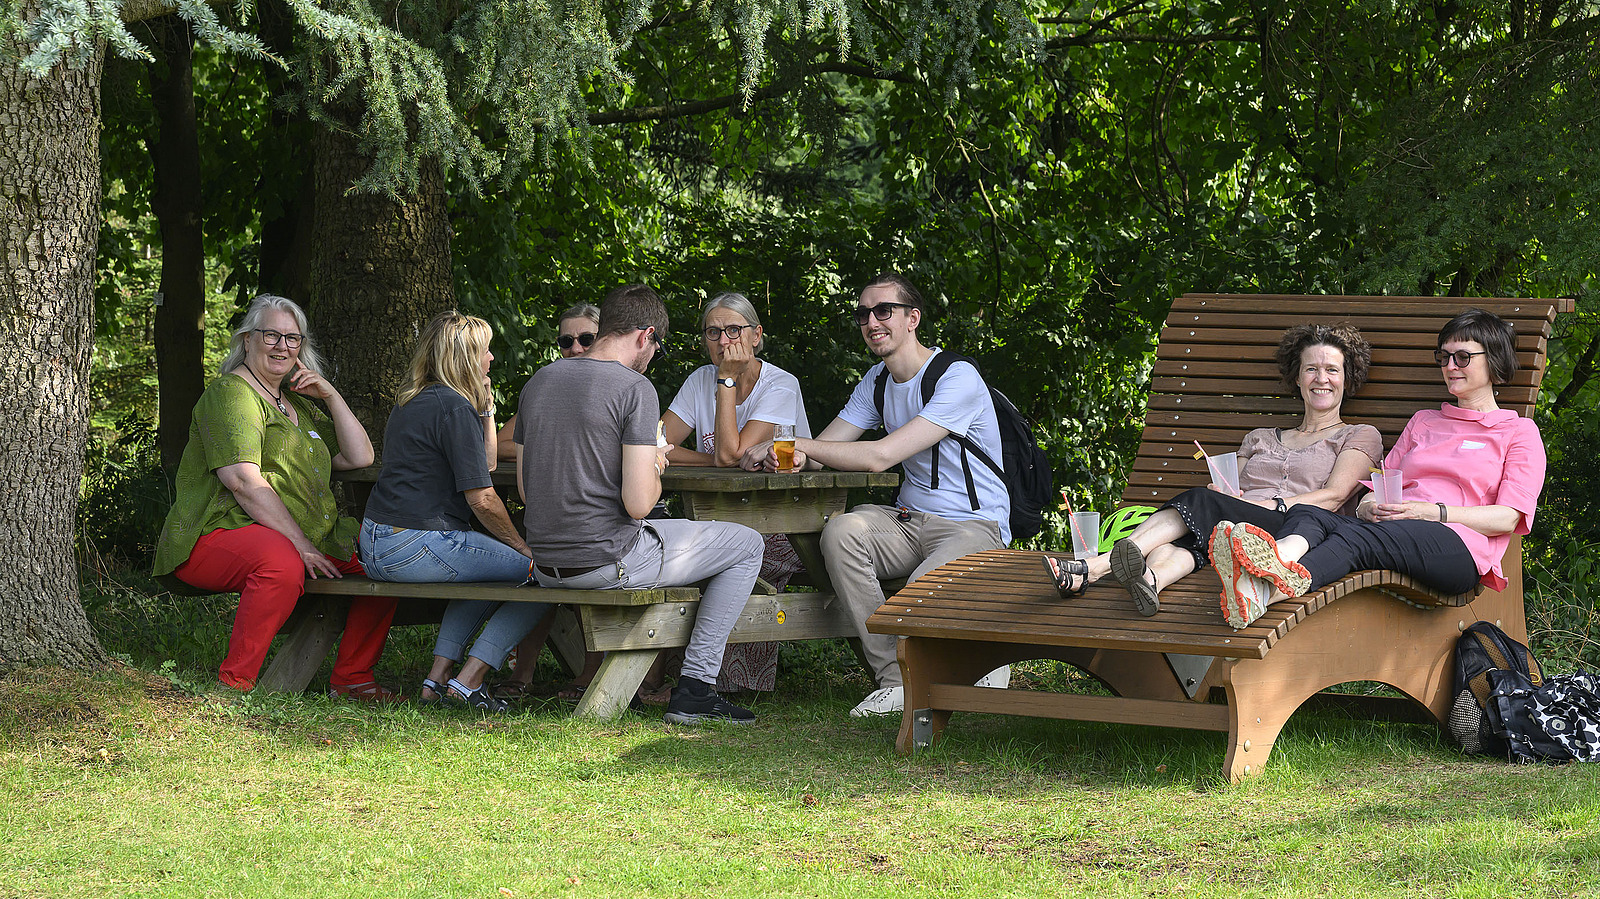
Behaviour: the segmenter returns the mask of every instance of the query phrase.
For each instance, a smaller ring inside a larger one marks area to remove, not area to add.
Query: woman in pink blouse
[[[1128,590],[1138,611],[1148,616],[1158,612],[1160,590],[1210,563],[1207,540],[1220,520],[1251,522],[1269,530],[1281,526],[1288,508],[1337,509],[1347,501],[1382,452],[1382,436],[1370,425],[1345,423],[1341,417],[1342,401],[1365,383],[1370,363],[1370,346],[1354,326],[1304,325],[1286,330],[1275,353],[1283,388],[1304,401],[1304,420],[1296,429],[1262,428],[1249,432],[1238,451],[1240,498],[1208,488],[1194,488],[1175,497],[1105,554],[1087,561],[1045,558],[1063,596],[1077,595],[1088,585],[1109,574]],[[1248,610],[1228,612],[1230,621],[1241,627]]]
[[[1473,308],[1452,319],[1440,332],[1435,357],[1455,403],[1414,414],[1383,464],[1403,471],[1404,502],[1379,504],[1371,494],[1363,497],[1354,520],[1294,508],[1278,529],[1221,522],[1211,540],[1213,556],[1232,554],[1231,566],[1241,570],[1232,586],[1224,576],[1225,605],[1228,591],[1272,589],[1269,599],[1302,595],[1358,570],[1391,569],[1405,574],[1449,595],[1467,592],[1479,582],[1497,591],[1508,585],[1500,564],[1512,534],[1528,534],[1545,477],[1546,455],[1536,424],[1496,405],[1494,386],[1506,382],[1516,367],[1513,325],[1491,313]]]

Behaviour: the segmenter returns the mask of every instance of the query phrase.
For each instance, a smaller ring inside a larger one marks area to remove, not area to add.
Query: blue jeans
[[[528,576],[530,560],[512,548],[484,534],[468,530],[440,531],[398,528],[364,519],[358,541],[358,555],[369,578],[379,581],[402,582],[445,582],[524,581]],[[434,654],[460,662],[465,652],[498,669],[503,665],[506,656],[537,624],[550,609],[547,604],[522,602],[500,603],[484,600],[454,600],[446,608]],[[467,653],[466,643],[482,625],[482,632]]]
[[[536,569],[535,573],[542,586],[581,589],[629,589],[692,585],[706,580],[693,628],[685,652],[682,675],[715,685],[728,638],[750,597],[760,569],[764,548],[762,536],[746,526],[726,522],[653,519],[644,522],[640,534],[620,561],[574,577],[558,578]],[[552,559],[539,564],[562,566],[561,560]]]

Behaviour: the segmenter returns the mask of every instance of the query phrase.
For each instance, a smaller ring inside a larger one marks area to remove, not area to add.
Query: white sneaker
[[[1008,688],[1010,680],[1010,666],[1006,665],[991,671],[976,682],[975,686],[979,687],[1004,689]]]
[[[904,689],[901,685],[879,689],[870,694],[849,712],[852,717],[871,717],[892,715],[902,713],[904,706]]]

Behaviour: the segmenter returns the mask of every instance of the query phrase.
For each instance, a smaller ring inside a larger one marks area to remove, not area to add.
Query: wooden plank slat
[[[987,688],[959,685],[933,684],[931,691],[936,707],[943,710],[1011,714],[1058,719],[1133,724],[1159,722],[1162,726],[1226,732],[1229,728],[1229,712],[1227,706],[1190,702],[1127,699],[1112,697],[1052,693],[1039,691],[998,691]]]
[[[662,603],[699,601],[699,590],[692,587],[670,587],[630,590],[582,590],[521,586],[514,582],[443,583],[409,583],[381,582],[358,576],[346,576],[342,578],[322,578],[306,581],[305,592],[309,594],[450,600],[455,599],[475,599],[499,602],[534,602],[613,606],[642,606]]]

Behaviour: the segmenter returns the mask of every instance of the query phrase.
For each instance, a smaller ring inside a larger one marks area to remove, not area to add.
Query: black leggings
[[[1451,528],[1434,521],[1406,520],[1371,523],[1304,504],[1291,507],[1280,529],[1272,533],[1279,539],[1293,535],[1304,537],[1312,548],[1298,561],[1311,573],[1313,591],[1327,585],[1353,571],[1383,569],[1398,571],[1444,593],[1458,594],[1470,591],[1480,581],[1475,562],[1463,541]]]
[[[1217,523],[1223,520],[1252,523],[1271,533],[1283,525],[1285,518],[1283,514],[1248,501],[1203,487],[1196,487],[1183,492],[1163,505],[1162,509],[1171,508],[1179,513],[1190,533],[1175,539],[1172,544],[1189,552],[1194,557],[1196,570],[1201,570],[1209,564],[1209,542],[1211,534]]]

